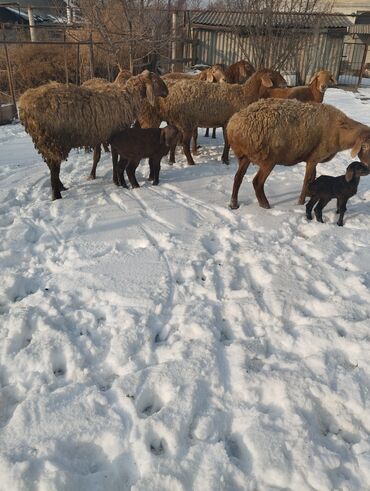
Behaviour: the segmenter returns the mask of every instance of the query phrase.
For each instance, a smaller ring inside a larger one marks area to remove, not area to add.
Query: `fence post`
[[[90,71],[90,78],[94,78],[95,71],[94,62],[94,53],[93,46],[92,33],[90,33],[89,46],[89,53]]]
[[[368,49],[368,44],[365,44],[364,47],[364,51],[361,63],[360,73],[357,84],[356,89],[358,89],[361,83],[363,75],[363,72],[366,61]]]
[[[17,110],[15,93],[12,73],[10,61],[8,51],[5,35],[3,32],[4,47],[6,59],[7,70],[8,82],[11,95],[13,103],[13,116],[18,119],[18,114]]]
[[[80,61],[80,45],[81,44],[77,43],[76,64],[76,77],[75,81],[77,86],[79,85],[79,79]]]
[[[67,53],[67,47],[65,43],[66,43],[66,32],[64,32],[64,63],[65,73],[66,83],[67,87],[69,84],[69,75],[68,70]]]

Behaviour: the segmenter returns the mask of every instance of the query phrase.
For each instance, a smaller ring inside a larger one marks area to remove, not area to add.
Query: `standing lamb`
[[[154,104],[156,96],[164,97],[169,93],[165,84],[156,74],[146,71],[141,74],[131,78],[123,88],[117,85],[111,84],[103,91],[85,87],[75,87],[53,82],[25,92],[19,100],[19,108],[20,118],[26,130],[30,135],[38,152],[42,155],[49,168],[51,177],[52,199],[61,199],[61,191],[65,189],[59,177],[61,162],[67,158],[71,148],[94,147],[102,143],[109,141],[112,135],[128,127],[134,122],[141,107],[143,99],[147,97],[149,102]]]
[[[314,211],[317,221],[323,223],[322,212],[323,208],[328,204],[331,199],[337,199],[337,211],[340,215],[337,224],[339,226],[343,226],[343,219],[348,199],[356,194],[361,175],[362,176],[370,175],[370,169],[360,162],[356,162],[351,163],[347,168],[345,175],[335,177],[331,176],[323,175],[308,185],[308,190],[307,195],[311,197],[306,206],[306,215],[308,220],[312,220],[312,210],[315,205]]]
[[[240,111],[231,118],[227,127],[227,136],[234,152],[239,161],[239,167],[235,175],[230,207],[234,209],[238,208],[238,192],[244,176],[251,161],[260,167],[253,181],[255,191],[260,206],[266,208],[270,207],[264,192],[264,183],[276,164],[291,166],[303,161],[307,163],[303,187],[299,200],[299,204],[304,204],[308,184],[315,179],[317,163],[330,161],[340,151],[352,148],[352,157],[358,154],[359,160],[370,166],[370,127],[349,118],[344,113],[332,106],[326,104],[304,103],[295,100],[269,99],[259,101]]]
[[[183,133],[183,148],[189,165],[194,165],[194,161],[190,152],[190,140],[194,130],[198,127],[223,127],[225,143],[222,159],[224,163],[229,164],[229,147],[226,134],[226,124],[234,113],[247,106],[265,95],[266,89],[275,86],[287,85],[280,73],[266,68],[258,71],[250,77],[244,85],[230,84],[209,84],[198,81],[181,81],[169,88],[169,94],[166,99],[159,99],[157,106],[148,111],[147,104],[145,107],[146,111],[140,114],[139,119],[141,126],[146,127],[158,126],[159,122],[163,120],[176,127]]]
[[[177,129],[170,126],[163,128],[151,128],[147,129],[135,128],[129,128],[113,136],[110,142],[113,156],[120,156],[120,161],[114,168],[114,180],[117,185],[127,187],[124,177],[124,171],[126,170],[129,180],[133,188],[139,187],[135,174],[136,169],[143,158],[149,158],[150,173],[149,180],[153,181],[153,185],[157,185],[159,181],[160,164],[162,157],[168,154],[171,146],[175,145],[179,141],[181,136]]]
[[[319,103],[323,102],[326,89],[331,85],[337,85],[337,82],[333,75],[327,70],[322,70],[315,73],[311,78],[308,86],[301,86],[286,88],[272,88],[267,91],[266,97],[273,98],[296,99],[305,102],[313,101]]]

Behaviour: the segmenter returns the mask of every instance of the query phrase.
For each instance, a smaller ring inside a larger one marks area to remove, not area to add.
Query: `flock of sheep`
[[[238,160],[239,166],[235,176],[230,205],[232,209],[238,208],[238,191],[251,161],[260,168],[252,182],[259,205],[265,208],[271,207],[264,193],[264,183],[276,164],[292,166],[302,161],[306,162],[306,171],[299,203],[304,204],[306,196],[312,196],[309,185],[315,180],[317,163],[330,161],[341,150],[352,149],[351,155],[359,158],[366,166],[370,166],[370,128],[348,117],[336,108],[322,103],[326,89],[331,84],[337,84],[334,78],[326,69],[314,74],[307,86],[288,88],[284,79],[279,72],[269,69],[256,70],[247,62],[242,60],[225,69],[223,65],[215,65],[195,76],[182,73],[171,73],[161,77],[147,71],[135,76],[123,69],[112,84],[102,79],[93,79],[78,87],[53,82],[25,92],[19,102],[20,117],[36,148],[43,157],[50,170],[53,199],[59,199],[64,188],[59,176],[61,162],[66,159],[72,148],[87,147],[94,149],[93,166],[90,177],[94,179],[102,145],[112,144],[113,180],[118,185],[127,186],[123,175],[126,171],[133,188],[138,186],[134,171],[142,158],[149,158],[150,178],[154,185],[158,183],[161,158],[170,151],[170,162],[174,162],[176,144],[181,143],[189,165],[195,164],[192,155],[197,152],[197,128],[202,127],[211,128],[222,127],[224,138],[223,162],[228,164],[230,145]],[[158,129],[163,120],[170,126],[166,131]]]

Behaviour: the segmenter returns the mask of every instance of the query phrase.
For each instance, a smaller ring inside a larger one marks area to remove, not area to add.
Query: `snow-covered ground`
[[[325,224],[306,221],[303,208],[296,204],[304,173],[303,163],[292,168],[276,167],[267,182],[266,193],[274,207],[269,211],[258,207],[251,183],[255,168],[251,167],[240,190],[241,209],[233,212],[227,208],[236,166],[234,157],[229,168],[219,163],[222,142],[200,138],[202,147],[195,167],[188,167],[179,152],[179,164],[172,167],[164,162],[158,188],[146,183],[147,164],[140,166],[140,190],[117,189],[111,182],[110,156],[105,153],[95,181],[87,181],[92,155],[74,151],[62,168],[62,180],[69,188],[62,201],[50,202],[48,170],[20,125],[0,127],[0,316],[0,490],[5,491],[101,490],[170,491],[370,490],[370,178],[362,178],[357,195],[350,200],[343,228],[337,227],[334,201],[324,210]],[[370,124],[370,92],[366,88],[357,94],[331,89],[325,99],[356,119]],[[320,173],[342,174],[350,159],[348,151],[318,169]]]

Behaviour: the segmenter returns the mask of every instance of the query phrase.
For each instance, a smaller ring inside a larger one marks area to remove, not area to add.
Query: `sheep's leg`
[[[253,184],[258,202],[261,207],[268,209],[271,207],[265,195],[264,190],[264,184],[267,178],[270,174],[274,167],[274,165],[268,165],[260,168],[253,180]]]
[[[249,165],[251,161],[247,157],[243,156],[239,158],[239,167],[236,173],[234,178],[234,182],[231,199],[229,206],[232,209],[239,209],[238,199],[238,195],[239,189]]]
[[[226,130],[226,126],[223,126],[224,146],[224,148],[222,156],[222,162],[227,165],[229,165],[229,152],[230,146],[228,142],[227,134]]]
[[[209,137],[209,128],[206,128],[206,133],[205,131],[204,137]]]
[[[154,179],[154,169],[153,158],[149,158],[149,167],[150,171],[148,179],[148,181],[153,181]]]
[[[300,196],[298,202],[298,204],[302,205],[306,202],[305,201],[307,190],[308,185],[312,182],[313,182],[316,176],[316,169],[317,163],[315,162],[307,162],[306,165],[306,169],[305,173],[304,180]]]
[[[53,161],[54,162],[47,162],[50,171],[50,175],[52,192],[52,200],[60,199],[62,198],[61,193],[61,188],[60,186],[61,182],[59,178],[60,168],[61,163]]]
[[[314,210],[315,215],[318,222],[324,223],[323,221],[322,212],[323,208],[329,203],[330,199],[331,198],[321,198],[316,206]]]
[[[193,155],[197,155],[198,153],[198,148],[197,144],[198,132],[197,128],[195,128],[192,133],[192,150],[191,150]]]
[[[308,220],[312,220],[312,210],[315,204],[318,202],[319,198],[317,197],[311,197],[311,198],[307,204],[306,207],[306,216]]]
[[[103,147],[105,152],[108,153],[110,152],[109,145],[107,143],[103,143]]]
[[[191,154],[190,149],[190,141],[192,136],[192,132],[188,132],[188,131],[183,133],[183,150],[185,155],[187,159],[188,165],[195,165],[195,163]]]
[[[216,129],[218,128],[214,127],[212,131],[212,138],[215,139],[216,137]]]
[[[118,153],[113,147],[111,148],[112,152],[113,175],[113,183],[117,186],[121,186],[127,189],[127,185],[124,178],[124,172],[127,165],[127,161],[121,158],[118,162]]]
[[[100,160],[101,156],[101,145],[97,145],[94,147],[93,154],[93,164],[89,177],[89,179],[93,179],[92,180],[96,179],[96,171],[97,165]]]
[[[338,199],[338,207],[340,215],[337,224],[339,226],[343,226],[343,218],[345,213],[347,209],[346,207],[347,199]]]
[[[336,214],[339,214],[340,212],[341,205],[341,201],[339,197],[337,200],[337,207]],[[346,204],[344,204],[344,212],[347,211]]]
[[[153,172],[153,185],[158,185],[159,181],[160,166],[161,160],[161,159],[156,158],[154,161],[154,158],[152,162]]]
[[[170,149],[170,153],[169,164],[172,165],[177,162],[176,161],[175,159],[176,147],[178,145],[174,144],[176,145],[171,145]]]
[[[135,173],[136,169],[139,164],[139,161],[129,161],[128,165],[126,167],[126,172],[129,180],[131,184],[132,188],[139,188],[140,186],[136,179]]]

